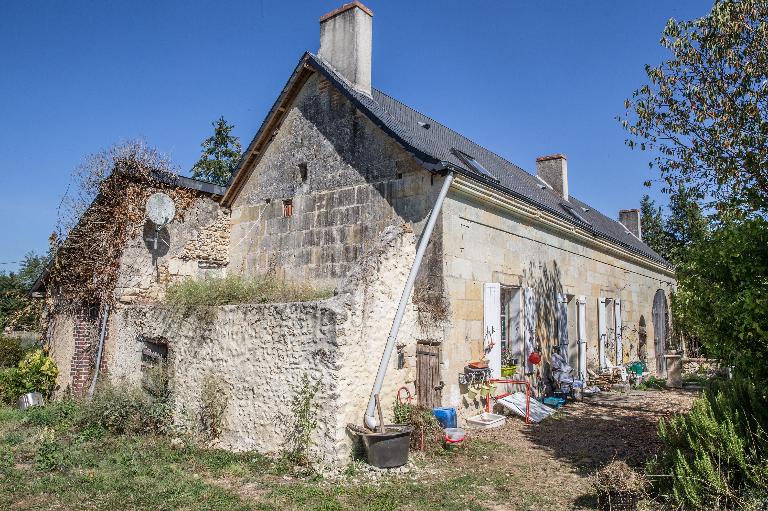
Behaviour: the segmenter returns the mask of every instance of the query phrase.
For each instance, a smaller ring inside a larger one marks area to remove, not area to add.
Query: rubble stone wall
[[[361,423],[400,295],[415,255],[416,236],[406,228],[393,226],[384,230],[372,248],[360,258],[333,298],[317,302],[252,305],[246,304],[217,307],[205,313],[156,305],[123,305],[116,309],[110,318],[108,353],[108,377],[114,382],[139,383],[142,373],[142,350],[146,339],[167,346],[178,420],[199,424],[202,385],[212,377],[224,386],[227,405],[219,447],[240,451],[278,452],[288,447],[294,416],[290,403],[304,374],[322,385],[315,401],[318,405],[318,428],[313,439],[315,459],[329,466],[341,466],[350,460],[353,439],[346,430],[346,423]],[[415,304],[410,303],[398,339],[398,349],[405,353],[405,365],[398,370],[396,356],[392,357],[382,391],[384,413],[389,420],[397,389],[407,384],[412,392],[415,375],[415,343],[420,334]]]

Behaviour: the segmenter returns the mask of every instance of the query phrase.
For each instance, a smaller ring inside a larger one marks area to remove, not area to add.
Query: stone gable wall
[[[232,206],[231,271],[249,274],[276,271],[290,278],[327,280],[336,283],[351,270],[358,258],[374,245],[379,235],[387,226],[411,223],[418,233],[430,209],[440,181],[421,168],[417,161],[372,123],[322,78],[312,75],[290,107],[281,125],[264,151]],[[283,216],[283,200],[292,200],[292,217]]]

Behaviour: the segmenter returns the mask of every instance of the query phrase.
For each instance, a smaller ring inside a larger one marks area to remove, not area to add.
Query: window
[[[293,213],[293,207],[292,200],[288,199],[284,200],[283,201],[283,217],[291,217]]]
[[[522,362],[522,356],[521,317],[521,289],[516,287],[501,286],[500,293],[500,334],[503,365],[516,359],[518,364]]]
[[[308,167],[306,163],[301,163],[298,165],[300,181],[303,183],[307,181],[308,175]]]
[[[484,167],[473,157],[457,149],[453,148],[451,152],[473,171],[485,177],[497,182],[500,180],[492,174]]]
[[[584,224],[591,225],[591,223],[589,222],[580,214],[569,204],[565,203],[560,203],[560,206],[565,210],[572,216]]]

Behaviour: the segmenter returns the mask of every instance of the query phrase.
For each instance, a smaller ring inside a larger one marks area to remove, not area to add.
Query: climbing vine
[[[52,236],[55,253],[48,277],[48,311],[94,304],[111,304],[115,299],[114,292],[124,248],[130,238],[140,233],[145,221],[145,203],[150,194],[161,191],[169,195],[176,205],[177,217],[181,216],[197,196],[198,192],[178,187],[178,173],[168,159],[142,141],[129,141],[91,156],[74,171],[72,183],[61,204],[57,229]]]

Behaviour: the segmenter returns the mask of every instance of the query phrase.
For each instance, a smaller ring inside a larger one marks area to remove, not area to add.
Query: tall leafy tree
[[[192,177],[225,186],[235,170],[241,154],[241,145],[239,139],[231,134],[234,126],[227,123],[223,116],[211,124],[214,128],[214,134],[203,141],[201,145],[202,151],[200,158],[192,168]]]
[[[0,273],[0,331],[6,328],[26,330],[33,330],[38,327],[40,308],[38,303],[28,297],[28,291],[42,271],[47,261],[47,257],[37,255],[30,251],[25,256],[17,272]]]
[[[669,235],[665,229],[664,220],[662,213],[662,208],[656,205],[655,201],[647,194],[642,197],[640,205],[641,223],[643,241],[651,248],[664,258],[670,261],[669,250]]]
[[[689,21],[668,20],[660,42],[672,55],[659,66],[646,66],[648,83],[635,91],[626,102],[627,114],[622,123],[630,135],[627,145],[651,152],[668,191],[673,192],[681,186],[694,189],[711,200],[718,210],[737,211],[744,216],[768,211],[768,0],[716,0],[711,12],[702,18]]]

